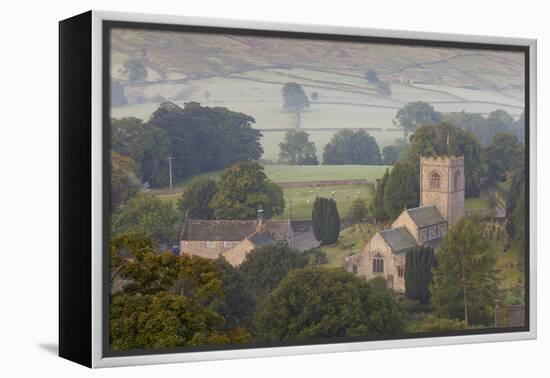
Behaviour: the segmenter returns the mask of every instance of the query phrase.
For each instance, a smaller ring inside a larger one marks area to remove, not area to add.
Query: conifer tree
[[[387,215],[384,209],[384,189],[387,182],[390,174],[388,168],[382,178],[378,182],[378,183],[374,197],[370,207],[371,213],[377,222],[381,222],[387,220]]]
[[[435,258],[433,249],[429,246],[421,246],[407,252],[406,256],[405,273],[406,296],[411,299],[420,301],[421,303],[425,304],[429,302],[431,295],[429,288],[433,281],[432,274],[432,269],[435,265]]]
[[[320,197],[315,200],[312,212],[312,221],[314,234],[317,240],[321,242],[322,245],[329,245],[337,242],[340,230],[340,220],[337,208],[336,203],[333,199],[321,198]]]

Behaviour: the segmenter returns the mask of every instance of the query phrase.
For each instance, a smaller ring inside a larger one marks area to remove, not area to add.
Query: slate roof
[[[257,221],[253,220],[242,221],[234,220],[199,220],[189,219],[184,223],[181,236],[181,240],[201,241],[240,241],[245,239],[257,231]],[[276,240],[288,240],[288,222],[283,220],[264,220],[261,228],[261,232],[271,234],[272,238]]]
[[[432,225],[443,223],[446,221],[434,204],[429,206],[426,206],[408,209],[406,211],[416,224],[420,228],[426,227]]]
[[[395,228],[379,231],[379,233],[386,242],[392,248],[393,252],[398,252],[407,250],[418,246],[414,238],[404,226]]]
[[[247,238],[254,244],[254,246],[258,247],[275,244],[278,242],[274,239],[270,233],[264,232],[257,232]]]

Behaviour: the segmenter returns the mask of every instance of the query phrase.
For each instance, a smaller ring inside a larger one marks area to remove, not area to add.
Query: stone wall
[[[206,258],[215,259],[219,257],[224,252],[228,251],[236,246],[242,242],[238,241],[214,241],[210,242],[204,241],[197,241],[181,240],[180,243],[180,254],[189,253],[187,254],[197,255]],[[207,247],[207,243],[210,243],[211,248]]]
[[[392,286],[395,292],[405,292],[405,285],[404,276],[399,278],[398,271],[398,267],[405,267],[405,256],[394,254],[390,247],[377,232],[365,246],[362,252],[345,258],[344,263],[344,267],[347,271],[354,272],[359,275],[366,277],[368,280],[377,277],[382,277],[386,280],[388,287]],[[383,256],[384,264],[384,272],[373,272],[373,259],[378,252]]]

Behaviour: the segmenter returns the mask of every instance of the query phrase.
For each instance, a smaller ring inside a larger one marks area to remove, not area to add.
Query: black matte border
[[[279,31],[218,27],[118,21],[103,21],[102,26],[102,61],[103,75],[102,79],[103,97],[103,193],[104,197],[103,210],[103,294],[102,332],[103,338],[102,353],[104,357],[114,357],[177,353],[190,353],[194,352],[298,346],[373,341],[433,338],[455,336],[526,332],[530,330],[529,278],[529,237],[526,238],[525,255],[525,315],[526,325],[522,327],[489,328],[442,333],[423,333],[396,335],[379,337],[366,336],[317,339],[297,342],[282,342],[203,346],[199,347],[184,347],[122,351],[114,351],[110,349],[109,336],[109,251],[108,246],[110,235],[108,205],[109,201],[110,173],[109,155],[110,143],[110,35],[111,29],[136,29],[156,31],[186,32],[216,34],[223,34],[264,37],[367,43],[465,49],[522,52],[525,58],[525,107],[526,200],[526,235],[529,235],[530,224],[529,211],[529,171],[530,163],[529,159],[530,85],[529,47],[516,45],[443,41],[423,39],[377,37],[300,32]]]

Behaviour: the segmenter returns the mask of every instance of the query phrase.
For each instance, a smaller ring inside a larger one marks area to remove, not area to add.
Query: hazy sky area
[[[409,102],[418,101],[428,102],[437,110],[444,113],[464,111],[486,115],[500,108],[517,118],[523,110],[524,92],[524,57],[522,53],[481,50],[418,47],[382,44],[341,42],[195,33],[114,29],[111,38],[111,78],[122,85],[127,101],[125,105],[113,107],[112,117],[133,116],[146,120],[162,101],[171,101],[179,105],[189,101],[199,102],[204,106],[221,106],[253,116],[256,121],[255,127],[264,130],[264,148],[270,157],[276,153],[276,146],[284,134],[283,130],[292,127],[293,119],[282,107],[281,88],[287,82],[298,82],[309,97],[315,92],[318,97],[302,115],[301,128],[321,130],[309,132],[320,150],[335,132],[326,129],[357,128],[382,129],[371,133],[382,147],[392,142],[398,136],[395,131],[383,130],[394,128],[392,120],[399,109]],[[125,61],[140,61],[147,67],[147,76],[143,82],[132,82],[120,71]],[[381,94],[377,87],[364,78],[368,69],[375,70],[380,81],[389,84],[391,94]]]

